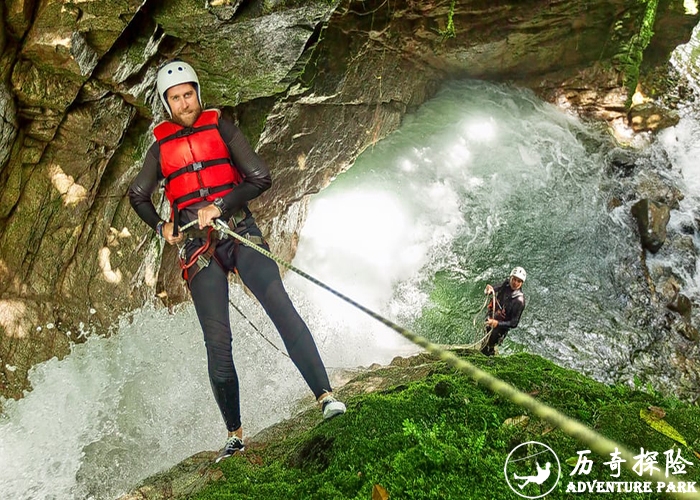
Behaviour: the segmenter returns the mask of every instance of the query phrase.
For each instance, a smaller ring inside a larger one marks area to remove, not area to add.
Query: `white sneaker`
[[[235,454],[243,452],[245,450],[245,446],[242,440],[238,437],[234,435],[228,438],[223,448],[214,462],[217,463],[224,459],[232,456]]]
[[[337,400],[333,396],[329,395],[320,401],[322,409],[324,419],[327,420],[342,414],[346,412],[346,408],[345,404]]]

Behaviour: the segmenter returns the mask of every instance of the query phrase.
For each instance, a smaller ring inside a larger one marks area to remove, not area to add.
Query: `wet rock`
[[[35,0],[7,0],[5,3],[5,10],[4,14],[6,19],[8,33],[15,38],[19,39],[23,38],[30,26],[32,17],[32,10],[34,7]]]
[[[611,173],[620,177],[629,177],[638,169],[638,156],[635,152],[628,149],[616,148],[609,153],[609,162]]]
[[[678,280],[673,274],[673,270],[667,266],[655,266],[650,270],[649,274],[655,285],[655,290],[659,297],[661,302],[666,304],[670,308],[670,304],[675,303],[678,299],[679,293],[681,286]]]
[[[697,342],[700,338],[700,334],[696,328],[691,324],[687,321],[678,321],[673,324],[673,330],[684,337],[686,339],[692,342]]]
[[[547,99],[557,103],[561,108],[574,110],[578,113],[611,123],[624,118],[626,110],[625,103],[627,96],[627,92],[620,84],[620,74],[611,67],[595,63],[587,67],[581,68],[573,75],[551,86],[547,79],[540,84],[541,92]]]
[[[611,211],[619,207],[623,204],[621,199],[617,197],[613,197],[608,201],[607,206],[608,211]]]
[[[674,311],[679,313],[686,321],[690,321],[692,309],[692,302],[686,295],[678,293],[673,301],[668,304],[668,308]]]
[[[663,108],[663,107],[651,102],[647,102],[639,105],[633,106],[627,114],[628,123],[636,133],[647,132],[657,132],[662,129],[674,126],[679,122],[680,118],[677,112]]]
[[[666,205],[672,209],[679,209],[679,202],[683,200],[684,196],[682,192],[666,178],[663,177],[654,170],[646,169],[635,178],[635,190],[639,198],[652,200],[657,203]]]
[[[666,205],[654,202],[648,199],[642,199],[633,205],[631,210],[638,222],[638,227],[643,248],[653,253],[657,253],[666,240],[666,227],[670,218],[670,208]]]
[[[11,95],[7,87],[4,82],[0,82],[0,171],[8,159],[12,144],[17,134],[18,128],[16,117],[16,109]]]
[[[183,498],[190,498],[199,491],[211,483],[224,478],[223,472],[218,468],[211,467],[217,454],[216,452],[202,452],[188,458],[169,470],[149,478],[148,482],[129,493],[119,497],[119,500],[157,500]]]

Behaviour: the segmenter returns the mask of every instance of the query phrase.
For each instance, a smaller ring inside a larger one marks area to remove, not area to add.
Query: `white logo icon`
[[[551,492],[557,485],[561,475],[561,468],[559,460],[555,452],[548,446],[538,442],[530,441],[519,445],[512,450],[505,461],[504,474],[510,489],[520,497],[531,499],[542,498]]]

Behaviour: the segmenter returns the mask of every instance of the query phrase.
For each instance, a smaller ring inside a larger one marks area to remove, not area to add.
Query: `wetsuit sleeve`
[[[523,296],[519,297],[521,298],[511,301],[509,309],[510,309],[507,319],[499,322],[498,326],[507,328],[511,329],[517,327],[519,323],[525,305]]]
[[[230,121],[223,119],[219,123],[219,129],[222,137],[228,147],[234,164],[243,177],[243,182],[222,198],[225,209],[224,218],[236,213],[249,201],[258,196],[271,187],[271,174],[266,163],[253,149],[239,128]]]
[[[509,284],[509,281],[507,280],[498,285],[492,286],[494,290],[495,294],[498,294],[505,286]]]
[[[128,190],[128,194],[131,206],[143,221],[155,230],[157,225],[161,220],[151,199],[152,194],[157,189],[161,176],[159,162],[159,150],[158,143],[154,143],[148,150],[141,170],[131,184]]]

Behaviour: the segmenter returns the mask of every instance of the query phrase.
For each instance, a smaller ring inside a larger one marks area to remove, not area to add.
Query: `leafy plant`
[[[641,25],[639,32],[631,36],[629,40],[620,44],[620,51],[612,58],[620,67],[624,76],[624,84],[628,91],[626,106],[630,107],[639,79],[640,73],[640,69],[643,59],[643,52],[649,44],[654,34],[653,27],[656,17],[658,5],[658,0],[640,0],[646,3]],[[621,20],[617,20],[614,26],[614,32],[621,32],[623,25]]]
[[[456,0],[452,0],[450,6],[448,14],[448,19],[446,27],[444,30],[439,30],[440,35],[442,36],[444,40],[448,38],[454,38],[456,35],[453,17],[454,17],[455,1]]]

